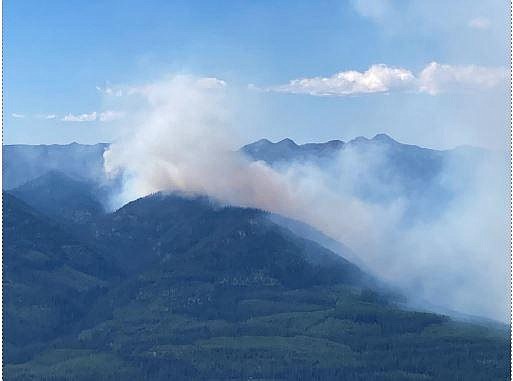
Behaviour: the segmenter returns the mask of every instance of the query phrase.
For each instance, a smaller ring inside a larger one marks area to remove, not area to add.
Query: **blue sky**
[[[143,1],[5,0],[4,8],[4,143],[55,143],[112,141],[123,132],[123,119],[109,118],[100,115],[116,115],[98,88],[137,85],[158,80],[167,75],[181,73],[220,78],[226,82],[237,99],[237,124],[247,141],[267,137],[274,140],[289,137],[299,142],[339,139],[347,140],[359,135],[370,136],[383,131],[404,142],[442,148],[465,144],[499,147],[505,144],[509,129],[506,76],[501,75],[508,67],[508,1],[436,1],[387,0],[323,1]],[[378,74],[379,84],[368,83],[376,78],[373,72],[363,74],[376,64],[384,64],[386,69]],[[399,81],[391,68],[401,69],[409,79]],[[432,77],[421,73],[433,62],[437,62]],[[329,95],[319,89],[319,76],[329,88]],[[300,85],[290,85],[294,79],[308,79]],[[343,84],[332,76],[342,72]],[[354,81],[349,71],[361,73]]]

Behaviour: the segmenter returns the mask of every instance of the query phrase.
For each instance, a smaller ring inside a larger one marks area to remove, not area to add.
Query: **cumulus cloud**
[[[270,90],[281,92],[316,95],[321,96],[341,96],[354,94],[375,93],[387,92],[393,89],[406,89],[410,87],[415,80],[414,75],[407,69],[389,67],[380,63],[379,65],[374,65],[364,72],[352,71],[354,70],[340,72],[330,77],[320,77],[295,79],[284,85],[273,87]]]
[[[500,68],[492,68],[473,65],[463,66],[455,66],[431,62],[417,75],[408,69],[388,66],[383,64],[372,65],[368,70],[361,72],[352,70],[340,72],[329,77],[319,77],[295,79],[286,84],[269,87],[265,90],[269,91],[298,94],[307,94],[317,96],[343,96],[363,94],[395,92],[401,91],[422,92],[434,95],[442,92],[473,89],[491,88],[504,81],[506,76],[505,70]]]
[[[90,112],[92,113],[75,114],[77,115],[69,113],[60,120],[67,122],[88,122],[95,121],[97,118],[97,112]]]
[[[472,19],[468,22],[468,26],[475,29],[485,30],[489,28],[491,23],[489,19],[484,17],[478,17]]]
[[[26,117],[24,114],[14,113],[13,113],[10,115],[14,118],[18,119],[22,119]]]

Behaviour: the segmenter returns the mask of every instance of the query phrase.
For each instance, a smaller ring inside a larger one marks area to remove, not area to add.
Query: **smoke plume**
[[[379,150],[362,153],[345,150],[337,161],[327,169],[311,164],[295,164],[277,169],[260,162],[252,162],[236,150],[244,143],[241,131],[230,123],[234,112],[226,84],[218,79],[179,75],[153,84],[131,88],[127,92],[131,98],[124,135],[105,152],[105,169],[111,175],[122,174],[124,181],[123,191],[115,197],[118,205],[156,191],[178,191],[205,194],[227,204],[260,208],[305,222],[352,248],[366,268],[386,281],[401,288],[412,298],[450,309],[506,321],[509,308],[508,302],[509,266],[508,242],[507,163],[503,157],[493,157],[477,162],[456,159],[445,167],[441,180],[458,194],[433,218],[425,218],[421,215],[409,221],[407,214],[413,200],[402,197],[392,197],[383,202],[370,201],[356,191],[357,180],[367,172],[367,166],[374,166],[384,158]],[[370,186],[385,192],[396,185],[376,181]]]

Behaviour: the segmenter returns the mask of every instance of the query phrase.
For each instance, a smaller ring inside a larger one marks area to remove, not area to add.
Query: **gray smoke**
[[[115,200],[118,205],[153,192],[164,190],[206,194],[228,204],[257,207],[305,222],[351,247],[368,269],[385,280],[403,289],[412,298],[459,311],[506,321],[509,309],[508,290],[509,279],[508,202],[507,161],[500,155],[492,155],[478,162],[455,159],[445,167],[441,180],[459,193],[433,218],[418,218],[411,222],[407,217],[410,200],[398,197],[381,202],[370,201],[356,192],[356,181],[371,167],[382,161],[384,153],[378,150],[361,153],[346,149],[335,165],[325,168],[310,164],[296,164],[275,169],[262,162],[252,162],[236,151],[242,142],[231,122],[234,110],[224,82],[214,78],[200,78],[192,76],[174,76],[157,83],[130,89],[134,101],[130,121],[123,136],[104,153],[105,169],[111,175],[123,174],[125,187]],[[370,186],[386,192],[388,186],[392,194],[396,185],[375,180]]]

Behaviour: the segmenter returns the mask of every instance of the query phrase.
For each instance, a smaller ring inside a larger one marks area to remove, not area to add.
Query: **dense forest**
[[[497,323],[467,323],[439,314],[406,310],[401,295],[385,286],[350,262],[317,243],[298,236],[277,223],[261,210],[221,206],[204,197],[157,194],[131,202],[114,213],[103,213],[93,188],[63,175],[52,173],[4,194],[4,376],[6,380],[308,380],[504,380],[509,378],[510,361],[509,328]]]

